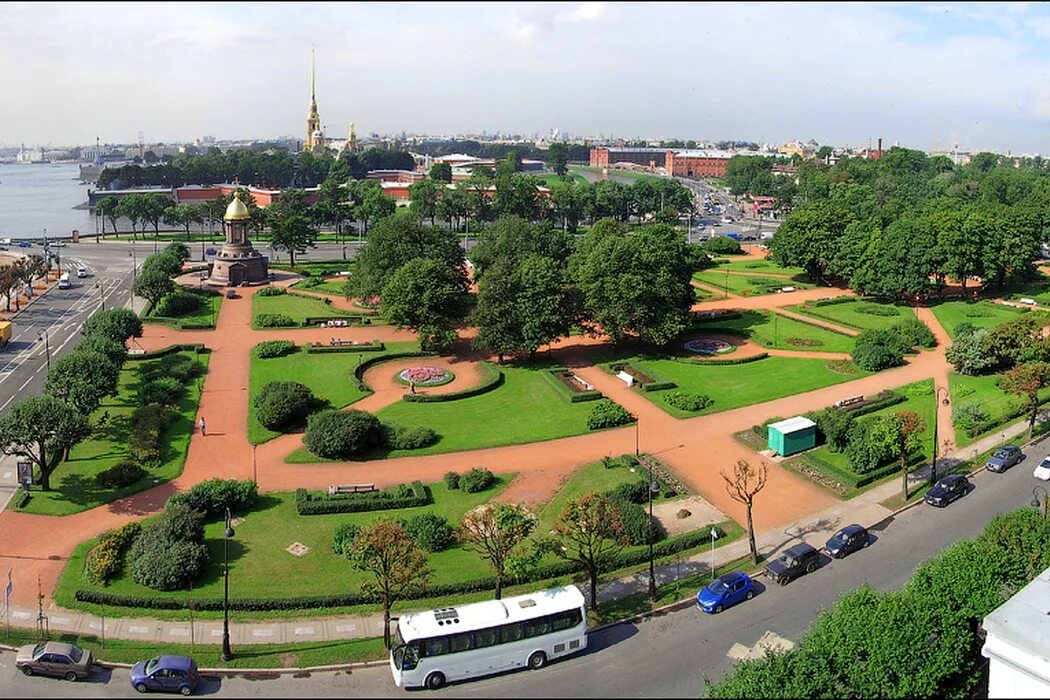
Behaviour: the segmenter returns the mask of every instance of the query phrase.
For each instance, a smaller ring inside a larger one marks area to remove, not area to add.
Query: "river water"
[[[79,166],[75,164],[0,164],[0,238],[43,238],[46,230],[48,237],[69,237],[75,228],[85,235],[95,235],[95,220],[89,209],[74,209],[79,205],[86,205],[89,185],[79,185]]]

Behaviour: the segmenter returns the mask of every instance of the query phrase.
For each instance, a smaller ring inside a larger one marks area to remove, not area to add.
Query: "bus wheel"
[[[541,652],[535,652],[528,658],[528,665],[530,669],[539,669],[544,667],[547,662],[547,657],[545,653]]]
[[[426,687],[431,690],[437,690],[444,686],[446,680],[444,675],[438,671],[427,676],[425,683]]]

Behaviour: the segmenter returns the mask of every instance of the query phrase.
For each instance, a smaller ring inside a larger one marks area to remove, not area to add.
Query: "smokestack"
[[[882,138],[880,137],[877,141],[877,150],[878,158],[881,159],[882,151]]]

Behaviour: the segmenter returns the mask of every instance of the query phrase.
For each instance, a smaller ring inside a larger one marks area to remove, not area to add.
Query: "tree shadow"
[[[807,536],[815,533],[838,529],[847,523],[840,516],[833,519],[823,518],[800,527],[790,527],[783,530],[785,538],[780,542],[767,549],[765,554],[767,558],[772,558],[781,551],[792,545],[804,542]]]

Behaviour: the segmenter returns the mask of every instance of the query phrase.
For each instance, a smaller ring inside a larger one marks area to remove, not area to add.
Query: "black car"
[[[985,466],[987,470],[1000,473],[1017,464],[1025,457],[1018,446],[1008,445],[997,450],[988,460]]]
[[[869,542],[869,534],[865,527],[856,524],[851,524],[841,529],[826,542],[825,549],[832,558],[842,558],[855,551],[868,546]]]
[[[785,550],[774,560],[767,564],[764,570],[765,575],[773,581],[781,585],[785,585],[794,579],[806,573],[810,573],[818,568],[820,557],[819,553],[813,546],[803,543],[791,547]]]
[[[966,494],[970,483],[964,474],[950,474],[940,479],[925,495],[925,501],[931,505],[939,507],[944,507]]]

